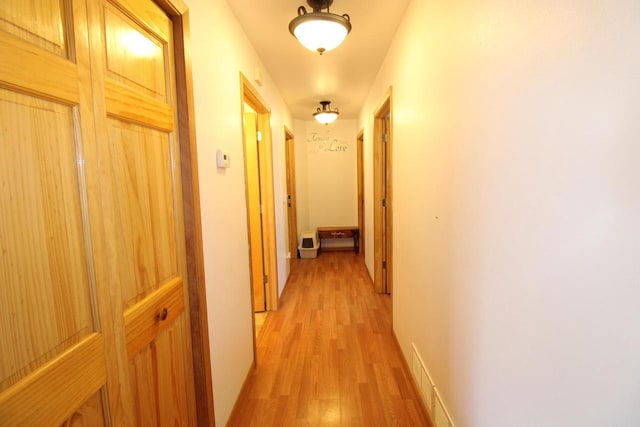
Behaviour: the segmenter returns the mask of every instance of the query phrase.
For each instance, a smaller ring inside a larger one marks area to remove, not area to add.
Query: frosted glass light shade
[[[338,112],[319,112],[321,113],[316,113],[314,114],[314,118],[320,123],[324,124],[328,124],[332,123],[336,120],[338,116]]]
[[[289,30],[299,41],[303,46],[310,50],[322,53],[332,50],[341,44],[351,29],[351,24],[347,17],[329,13],[316,12],[300,15],[292,20],[289,26]]]

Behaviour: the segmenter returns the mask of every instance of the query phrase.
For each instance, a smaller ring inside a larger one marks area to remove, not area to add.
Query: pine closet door
[[[172,22],[157,5],[148,0],[1,0],[0,5],[0,277],[0,425],[143,426],[196,424],[191,360],[180,171],[176,121]]]

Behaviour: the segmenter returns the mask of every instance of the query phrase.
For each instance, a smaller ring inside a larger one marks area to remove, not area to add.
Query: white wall
[[[298,213],[303,212],[298,221],[300,231],[314,230],[319,226],[346,226],[357,225],[357,191],[356,154],[357,120],[340,119],[329,125],[323,125],[314,120],[304,121],[296,121],[296,151],[300,153],[296,158],[296,173],[298,201]]]
[[[216,424],[224,426],[253,361],[252,314],[250,299],[249,254],[247,234],[239,75],[242,71],[249,80],[253,80],[255,70],[262,65],[224,0],[186,0],[190,9],[192,58],[197,144],[207,297]],[[291,117],[276,88],[263,67],[264,87],[255,86],[271,109],[276,216],[279,287],[281,291],[286,279],[286,269],[284,227],[285,179],[284,174],[284,125],[291,127]],[[231,155],[231,167],[225,171],[215,168],[215,149],[226,149]]]
[[[394,329],[408,358],[411,342],[415,342],[457,426],[640,426],[640,167],[640,101],[640,4],[636,0],[476,1],[413,0],[362,111],[360,122],[365,127],[366,163],[371,161],[372,113],[391,84],[394,96]],[[371,218],[371,191],[367,191],[367,218]],[[367,172],[367,188],[371,190],[371,171]],[[365,253],[373,254],[369,237]]]

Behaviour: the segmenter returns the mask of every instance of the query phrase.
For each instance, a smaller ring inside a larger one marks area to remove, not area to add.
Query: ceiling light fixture
[[[293,19],[289,25],[289,30],[299,41],[306,48],[320,53],[320,55],[339,46],[351,30],[350,16],[346,14],[340,15],[334,14],[329,12],[329,7],[333,2],[333,0],[307,0],[307,2],[313,9],[313,13],[308,13],[304,6],[298,7],[298,16]],[[328,12],[321,12],[324,8]]]
[[[318,107],[316,112],[313,115],[318,122],[326,125],[332,123],[338,118],[339,112],[336,107],[335,110],[331,110],[330,105],[330,101],[321,101],[322,108]]]

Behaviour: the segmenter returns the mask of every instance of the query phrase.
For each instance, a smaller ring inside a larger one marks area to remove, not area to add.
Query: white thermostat
[[[220,168],[229,168],[230,166],[230,157],[228,153],[221,150],[217,150],[216,155],[216,159],[217,167]]]

